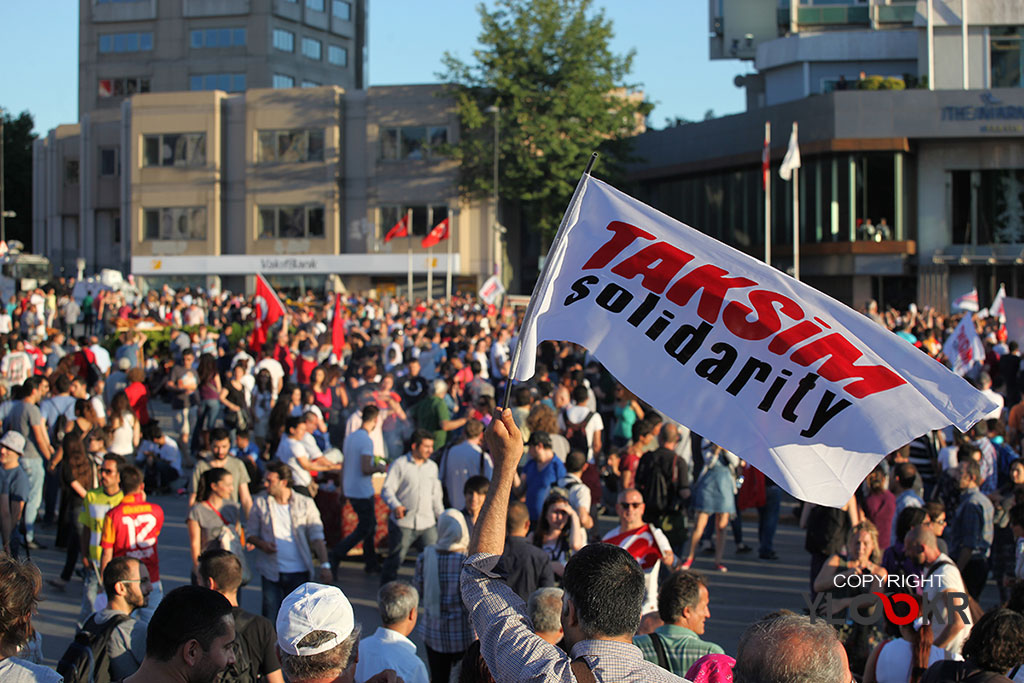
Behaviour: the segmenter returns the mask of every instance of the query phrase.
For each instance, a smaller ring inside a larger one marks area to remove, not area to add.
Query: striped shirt
[[[527,615],[525,602],[492,572],[500,556],[478,553],[468,559],[463,568],[461,582],[463,602],[469,607],[473,623],[481,640],[481,653],[496,681],[536,681],[576,683],[570,663],[577,658],[583,658],[598,682],[637,683],[677,683],[685,680],[645,660],[637,646],[625,642],[608,640],[587,640],[576,643],[568,654],[537,636]]]
[[[466,557],[464,553],[439,551],[437,555],[439,564],[440,602],[441,616],[428,614],[424,611],[420,612],[419,622],[424,641],[433,651],[445,653],[463,653],[476,638],[467,610],[462,601],[459,589],[460,576]],[[424,553],[420,553],[417,559],[414,578],[414,584],[422,597],[424,593]]]
[[[81,511],[79,515],[79,522],[90,531],[89,556],[92,561],[98,564],[102,555],[101,538],[104,520],[107,512],[122,501],[123,493],[119,491],[113,495],[107,495],[101,487],[88,491]]]

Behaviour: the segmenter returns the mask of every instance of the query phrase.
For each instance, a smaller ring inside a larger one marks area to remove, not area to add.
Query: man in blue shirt
[[[959,463],[959,484],[961,491],[960,500],[953,523],[949,529],[952,536],[951,551],[962,576],[967,592],[977,600],[984,588],[988,575],[988,560],[993,538],[993,521],[994,509],[992,504],[986,496],[978,490],[982,477],[980,464],[975,459]]]
[[[31,492],[31,487],[27,474],[20,466],[20,459],[25,447],[25,439],[19,432],[7,431],[0,440],[0,527],[2,531],[3,549],[15,557],[20,556],[21,550],[25,543],[22,527],[24,509]]]
[[[547,432],[536,431],[531,433],[528,443],[528,452],[531,459],[524,467],[522,471],[522,477],[525,482],[526,494],[525,502],[528,509],[531,522],[536,523],[540,518],[544,502],[552,486],[556,485],[567,474],[564,464],[555,457],[550,436]]]

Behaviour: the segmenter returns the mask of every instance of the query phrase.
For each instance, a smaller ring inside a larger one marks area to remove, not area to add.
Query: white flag
[[[491,275],[481,287],[478,293],[479,297],[486,303],[490,305],[496,303],[506,291],[500,280],[496,275]]]
[[[977,364],[983,363],[985,359],[985,352],[983,343],[978,335],[971,315],[965,315],[953,333],[944,344],[943,351],[953,372],[963,377]]]
[[[977,289],[975,288],[969,292],[962,295],[954,300],[952,306],[954,310],[958,310],[974,312],[979,312],[979,299]]]
[[[588,175],[581,181],[529,305],[520,336],[520,361],[512,371],[517,382],[533,376],[537,344],[545,340],[567,340],[587,347],[632,392],[676,420],[745,459],[800,499],[841,507],[883,455],[932,430],[954,423],[962,432],[994,407],[990,401],[959,377],[889,331],[824,294],[645,205]]]
[[[1005,322],[1005,318],[1004,301],[1006,297],[1005,285],[1001,284],[992,304],[989,309],[989,314],[993,317]]]
[[[794,124],[789,141],[787,150],[779,170],[780,177],[788,182],[791,178],[793,170],[801,167],[801,159],[798,145],[796,124]]]

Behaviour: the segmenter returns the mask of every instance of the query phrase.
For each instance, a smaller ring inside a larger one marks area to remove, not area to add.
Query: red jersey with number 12
[[[145,501],[142,492],[125,496],[120,504],[107,512],[104,522],[101,540],[102,549],[112,548],[114,557],[127,556],[137,559],[147,567],[151,581],[155,583],[160,579],[157,541],[164,521],[164,512],[159,505]]]

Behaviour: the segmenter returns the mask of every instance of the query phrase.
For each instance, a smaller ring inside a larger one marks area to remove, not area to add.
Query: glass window
[[[285,88],[293,88],[295,84],[294,78],[290,76],[282,74],[273,74],[273,87],[278,89]]]
[[[199,48],[204,47],[203,32],[199,30],[194,30],[190,32],[190,46],[193,48]]]
[[[301,87],[306,88],[316,87],[320,87],[322,84],[318,82],[309,80],[303,80],[301,86]]]
[[[169,208],[145,209],[143,222],[144,230],[144,238],[148,240],[205,240],[207,232],[205,207],[175,207]]]
[[[429,145],[431,149],[438,148],[447,143],[447,127],[429,127]]]
[[[311,10],[323,12],[325,8],[324,0],[306,0],[306,7]]]
[[[144,137],[143,148],[143,166],[182,167],[200,167],[206,165],[205,146],[205,133],[149,135]]]
[[[324,154],[324,144],[325,134],[323,129],[306,130],[302,129],[292,130],[266,130],[258,131],[257,144],[257,163],[322,161]]]
[[[297,162],[305,160],[307,148],[307,137],[304,131],[298,130],[293,131],[281,132],[278,135],[278,161],[285,162]]]
[[[351,21],[351,3],[344,0],[332,0],[332,12],[334,16],[344,21]]]
[[[381,160],[395,160],[404,159],[417,160],[440,156],[442,146],[447,143],[447,127],[442,126],[422,127],[385,128],[381,129]]]
[[[105,148],[100,150],[100,176],[114,176],[119,174],[117,152],[116,148]]]
[[[276,235],[275,221],[276,211],[272,208],[260,208],[258,214],[258,234],[259,238],[272,238]]]
[[[69,159],[65,161],[65,183],[70,184],[77,184],[79,181],[79,160],[75,159]]]
[[[279,50],[289,52],[294,52],[294,35],[292,32],[281,29],[273,29],[273,47]]]
[[[246,90],[246,79],[245,74],[206,74],[204,75],[195,75],[191,76],[189,82],[191,90],[221,90],[229,92],[240,92]]]
[[[329,63],[340,66],[347,66],[348,56],[348,52],[346,48],[334,45],[328,45],[328,59]]]
[[[1022,76],[1024,72],[1024,38],[1021,34],[1024,29],[1007,27],[993,27],[990,41],[991,67],[991,87],[1021,87],[1024,83]]]
[[[195,48],[208,48],[244,46],[246,42],[246,28],[210,28],[212,29],[196,30],[190,32],[190,47]]]
[[[300,238],[304,236],[305,228],[305,211],[303,207],[279,207],[278,214],[278,228],[280,237],[289,238]]]
[[[323,238],[325,233],[324,224],[324,207],[309,207],[307,210],[307,236],[313,238]]]
[[[308,58],[319,61],[321,59],[322,49],[321,41],[310,38],[303,38],[301,46],[302,50],[302,54]]]
[[[426,143],[426,128],[420,127],[409,127],[401,129],[401,158],[405,159],[416,160],[425,158],[426,154],[425,141]]]
[[[99,53],[120,53],[153,50],[153,32],[133,32],[130,33],[104,34],[99,37]]]
[[[257,221],[258,238],[321,238],[325,236],[324,206],[320,205],[300,206],[263,206],[258,208]]]
[[[324,129],[316,129],[308,131],[307,160],[312,161],[322,161],[324,157]]]

